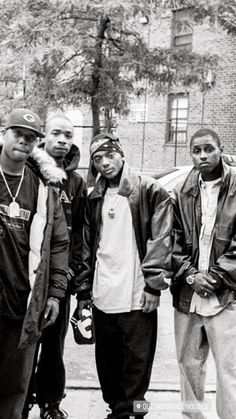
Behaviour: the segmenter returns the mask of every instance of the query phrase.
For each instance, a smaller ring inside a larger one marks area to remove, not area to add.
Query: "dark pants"
[[[157,311],[146,314],[139,310],[127,313],[111,314],[107,314],[94,307],[94,317],[96,340],[96,362],[99,379],[104,399],[109,405],[115,418],[125,418],[133,414],[133,402],[139,400],[145,400],[144,397],[149,385],[156,345],[157,329]]]
[[[0,320],[0,419],[20,419],[29,382],[32,368],[36,344],[31,345],[23,349],[19,349],[17,348],[19,341],[22,325],[22,321],[8,320],[2,317]]]
[[[39,406],[43,406],[46,403],[53,403],[60,402],[64,395],[66,376],[64,362],[63,360],[65,339],[68,328],[70,308],[70,298],[69,295],[66,299],[60,302],[60,311],[55,323],[44,330],[43,334],[40,340],[35,358],[35,363],[32,374],[26,402],[26,404],[30,403],[32,399],[32,394],[36,392],[36,399]],[[40,353],[38,358],[38,352]]]

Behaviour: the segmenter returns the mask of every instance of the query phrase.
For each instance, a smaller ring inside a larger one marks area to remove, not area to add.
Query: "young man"
[[[169,276],[171,256],[172,205],[169,195],[159,184],[152,179],[135,174],[124,161],[124,154],[118,139],[109,133],[103,133],[94,137],[90,147],[92,166],[101,175],[87,200],[84,235],[83,260],[83,272],[75,283],[74,292],[77,292],[79,302],[78,306],[79,312],[89,301],[91,290],[93,295],[96,344],[96,364],[104,399],[109,405],[111,412],[107,417],[126,419],[134,415],[133,402],[143,400],[148,388],[156,344],[157,324],[157,308],[159,304],[160,292],[168,287],[164,277]]]
[[[63,212],[56,191],[47,185],[47,180],[43,177],[42,173],[38,176],[26,165],[26,161],[32,153],[38,137],[43,137],[40,127],[40,118],[31,110],[19,108],[12,111],[7,120],[3,134],[3,144],[0,157],[0,247],[1,251],[0,270],[0,417],[6,419],[20,419],[30,377],[36,344],[44,327],[49,326],[55,321],[59,311],[59,301],[64,297],[67,284],[66,274],[68,263],[68,235]],[[61,179],[63,174],[55,168],[54,175]]]
[[[236,223],[236,213],[235,209],[236,195],[236,172],[222,161],[223,148],[218,135],[211,129],[201,129],[194,134],[190,143],[190,150],[195,168],[190,173],[184,182],[177,187],[175,192],[173,269],[175,274],[172,286],[172,290],[175,310],[175,327],[177,354],[180,369],[182,401],[186,402],[183,411],[183,417],[198,419],[205,417],[198,402],[203,402],[206,370],[206,362],[210,346],[215,362],[217,374],[217,411],[220,418],[231,419],[235,418],[236,404],[236,354],[235,350],[236,334],[236,247],[235,243]],[[188,411],[187,402],[196,403],[195,408]]]
[[[78,168],[80,153],[78,147],[72,144],[74,135],[74,128],[72,123],[64,114],[60,113],[50,117],[46,123],[45,132],[45,140],[38,146],[45,150],[54,160],[59,167],[66,171],[66,177],[60,185],[60,189],[59,194],[66,218],[67,226],[70,237],[69,270],[68,277],[72,282],[75,275],[80,271],[81,264],[82,231],[84,219],[84,206],[86,195],[86,186],[81,176],[74,171]],[[40,408],[40,417],[50,419],[63,419],[68,417],[67,413],[60,407],[60,402],[64,396],[65,386],[65,369],[63,357],[65,338],[68,327],[70,308],[70,294],[68,289],[66,298],[60,303],[60,311],[56,321],[53,325],[45,330],[40,341],[40,355],[36,373],[32,378],[29,390],[23,417],[27,419],[29,409],[33,398],[32,395],[36,390],[36,400]]]

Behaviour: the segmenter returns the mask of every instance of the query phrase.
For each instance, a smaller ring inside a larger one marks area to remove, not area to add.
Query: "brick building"
[[[119,137],[125,150],[127,160],[132,166],[145,171],[177,165],[191,164],[189,153],[189,140],[192,134],[200,127],[207,126],[215,129],[223,140],[226,152],[236,154],[236,45],[235,38],[229,35],[219,27],[212,27],[206,23],[183,29],[177,30],[174,22],[183,19],[186,12],[177,11],[168,14],[160,21],[149,18],[144,22],[140,23],[140,28],[144,33],[150,46],[171,47],[176,48],[183,47],[192,48],[194,52],[216,54],[220,57],[219,68],[216,75],[210,73],[206,75],[206,84],[208,88],[203,91],[198,87],[190,88],[186,90],[180,87],[175,89],[165,96],[155,97],[148,94],[140,100],[135,99],[131,105],[131,112],[126,119],[117,118],[117,126],[116,133]],[[91,128],[85,128],[83,133],[81,166],[87,166],[89,157],[88,152],[89,141],[91,137]],[[90,113],[84,109],[84,126],[91,126],[91,120]]]

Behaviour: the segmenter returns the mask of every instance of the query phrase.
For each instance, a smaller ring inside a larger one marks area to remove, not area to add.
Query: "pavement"
[[[171,303],[171,297],[168,291],[162,292],[161,305],[158,310],[159,314],[158,341],[149,390],[146,395],[146,398],[151,404],[149,412],[144,418],[151,419],[182,419],[181,410],[182,406],[180,397],[179,386],[179,378],[178,367],[176,359],[175,348],[173,324],[173,309]],[[71,326],[69,329],[65,346],[65,362],[67,374],[66,395],[60,406],[69,413],[69,419],[105,419],[108,413],[107,405],[103,401],[100,387],[96,372],[94,353],[94,345],[77,345],[74,341]],[[211,354],[208,361],[208,368],[206,384],[206,395],[203,408],[206,419],[218,419],[215,409],[215,395],[216,379],[214,363]],[[29,418],[32,419],[39,419],[39,409],[35,406],[31,412]],[[72,300],[71,312],[73,312],[76,301]],[[194,406],[189,406],[189,408],[194,408]]]
[[[102,419],[106,418],[108,411],[107,407],[102,398],[100,389],[91,388],[79,388],[67,387],[66,392],[66,398],[62,401],[61,406],[69,415],[69,419]],[[144,418],[151,419],[182,419],[181,410],[182,405],[180,399],[180,395],[178,391],[167,391],[149,390],[147,393],[146,398],[151,404],[149,412]],[[215,410],[215,392],[206,392],[206,395],[204,405],[204,412],[207,419],[217,419],[218,417]],[[30,419],[39,419],[39,409],[35,406],[30,415]]]

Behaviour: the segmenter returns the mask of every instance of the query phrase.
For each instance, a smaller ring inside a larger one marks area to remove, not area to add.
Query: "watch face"
[[[192,285],[194,282],[194,277],[195,276],[191,275],[186,278],[186,282],[190,285]]]

